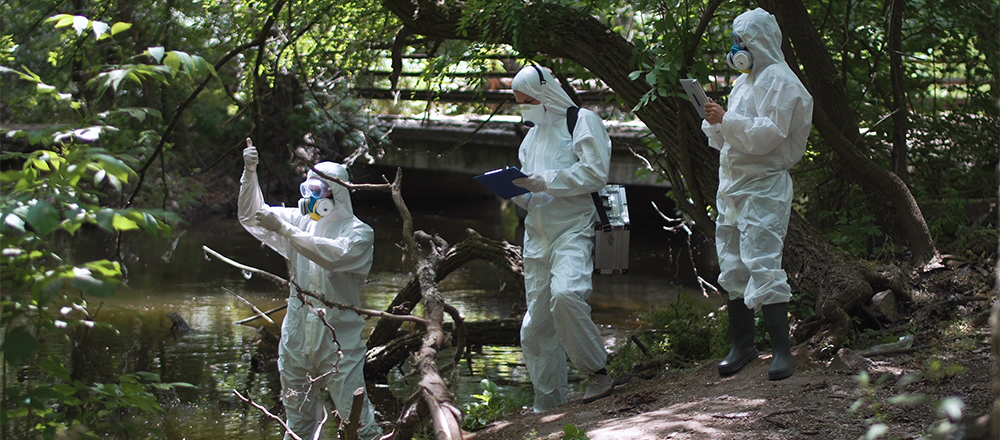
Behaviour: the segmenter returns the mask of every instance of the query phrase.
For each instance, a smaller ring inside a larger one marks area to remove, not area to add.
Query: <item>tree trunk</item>
[[[899,228],[901,236],[896,237],[899,242],[909,245],[914,261],[919,264],[927,264],[937,257],[937,250],[917,203],[903,181],[893,173],[880,167],[869,156],[842,83],[818,31],[813,25],[807,10],[801,1],[758,0],[759,4],[776,16],[785,38],[791,41],[794,47],[797,60],[803,66],[805,73],[804,81],[814,97],[813,124],[824,139],[838,154],[848,177],[862,186],[868,194],[876,198],[886,214],[884,221]],[[896,236],[890,229],[889,235]]]
[[[908,117],[907,102],[905,92],[904,72],[902,56],[902,26],[905,0],[892,0],[890,7],[890,21],[888,30],[890,57],[890,68],[891,74],[893,115],[892,113],[893,127],[892,136],[893,146],[892,163],[893,171],[904,184],[908,184],[907,157],[907,127]]]
[[[803,62],[808,66],[807,72],[823,79],[810,84],[819,109],[813,123],[841,155],[842,159],[868,187],[872,187],[894,207],[906,230],[915,256],[924,262],[936,253],[927,228],[909,191],[895,175],[879,167],[859,149],[861,138],[843,90],[837,86],[837,74],[800,1],[791,6],[784,5],[777,15],[780,22],[799,20],[789,33],[799,49],[814,55]],[[821,332],[814,325],[807,334],[816,355],[829,343],[838,348],[851,327],[848,310],[872,297],[872,283],[883,283],[887,280],[838,249],[800,216],[792,215],[786,240],[784,266],[795,289],[804,293],[816,306],[818,318],[830,326]],[[591,16],[577,14],[559,5],[545,4],[533,8],[532,22],[536,24],[530,35],[520,34],[538,52],[575,61],[605,82],[628,108],[635,106],[650,87],[643,79],[633,80],[628,76],[635,66],[633,45]],[[683,175],[685,181],[671,181],[677,187],[687,186],[691,201],[679,200],[679,205],[702,233],[714,237],[714,222],[706,215],[708,205],[713,204],[718,184],[718,153],[708,147],[694,116],[680,109],[690,105],[687,101],[675,98],[659,98],[638,109],[636,114],[662,143],[665,152],[657,160],[667,161],[663,168],[672,174]],[[472,27],[459,34],[458,19],[463,11],[461,3],[415,0],[383,0],[383,5],[397,16],[413,33],[433,38],[485,41]],[[490,34],[490,41],[512,44],[512,35]]]

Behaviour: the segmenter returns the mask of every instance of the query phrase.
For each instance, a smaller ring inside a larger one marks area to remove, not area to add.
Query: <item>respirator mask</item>
[[[753,65],[753,55],[747,49],[742,39],[736,32],[732,32],[731,37],[732,37],[733,45],[730,52],[726,56],[727,64],[732,68],[743,73],[750,73]]]
[[[332,212],[334,207],[334,201],[330,198],[332,191],[325,181],[314,178],[309,178],[300,185],[300,192],[302,196],[298,203],[301,215],[309,215],[312,220],[318,220],[323,216]]]
[[[523,120],[525,125],[529,127],[533,127],[539,123],[542,122],[545,116],[545,107],[541,104],[521,104],[520,107]]]

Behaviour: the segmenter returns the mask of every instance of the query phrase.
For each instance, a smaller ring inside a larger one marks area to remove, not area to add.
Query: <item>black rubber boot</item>
[[[773,354],[773,359],[767,376],[771,380],[780,380],[792,376],[794,371],[794,360],[790,352],[790,337],[787,311],[788,302],[775,304],[765,305],[762,308],[768,333],[770,337]]]
[[[736,373],[747,364],[757,358],[759,354],[754,347],[754,311],[746,307],[743,298],[728,301],[727,309],[732,347],[728,355],[718,365],[719,375],[726,376]]]

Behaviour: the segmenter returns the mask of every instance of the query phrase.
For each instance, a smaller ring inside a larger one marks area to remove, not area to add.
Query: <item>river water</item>
[[[270,349],[259,340],[257,328],[233,323],[254,314],[244,300],[265,311],[283,305],[287,294],[261,276],[246,277],[243,272],[216,259],[207,257],[201,246],[206,246],[234,260],[286,277],[285,264],[279,255],[262,247],[234,221],[219,221],[179,230],[172,241],[141,238],[123,247],[129,279],[115,297],[91,300],[91,309],[98,310],[98,320],[113,323],[117,331],[94,329],[84,336],[82,348],[74,352],[74,360],[97,379],[126,371],[150,371],[160,374],[163,382],[187,382],[195,387],[178,389],[168,397],[166,414],[148,422],[164,431],[166,439],[281,438],[280,426],[234,396],[233,389],[248,395],[271,411],[283,416],[277,397],[280,392],[276,369],[260,361]],[[682,244],[653,221],[632,223],[629,274],[594,276],[593,318],[601,328],[609,349],[637,323],[637,313],[679,300],[703,298],[690,281],[686,257],[678,258]],[[467,321],[500,318],[519,318],[524,310],[523,294],[511,288],[512,283],[487,263],[477,262],[458,270],[440,284],[446,301],[458,308]],[[366,308],[383,309],[412,276],[399,248],[401,225],[398,214],[386,204],[355,202],[356,214],[376,230],[375,261],[363,294]],[[520,241],[520,232],[504,226],[499,201],[481,199],[414,210],[415,228],[435,233],[455,244],[469,227],[490,238]],[[531,394],[519,348],[513,347],[487,347],[472,357],[472,366],[463,362],[453,379],[459,404],[470,402],[484,376],[500,384],[504,392]],[[408,384],[396,373],[387,386],[373,387],[373,400],[380,412],[394,419],[398,401],[409,393]],[[178,313],[190,327],[190,332],[179,335],[167,313]],[[75,251],[80,259],[103,247],[99,244]],[[573,372],[570,386],[577,387],[579,378]],[[336,438],[332,427],[325,437]],[[272,316],[280,324],[281,312]]]

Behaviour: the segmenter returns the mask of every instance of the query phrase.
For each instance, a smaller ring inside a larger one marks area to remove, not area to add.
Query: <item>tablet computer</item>
[[[704,105],[709,102],[708,98],[703,89],[696,79],[680,79],[680,82],[693,105],[701,118],[705,120],[706,116],[704,109]]]

